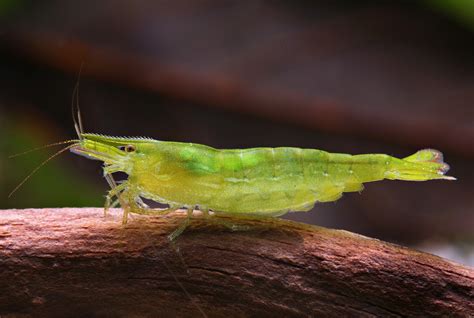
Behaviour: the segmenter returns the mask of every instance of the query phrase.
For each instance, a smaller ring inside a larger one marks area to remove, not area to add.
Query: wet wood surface
[[[207,221],[197,214],[189,228],[171,245],[166,237],[184,220],[184,213],[178,212],[168,217],[133,217],[125,227],[120,223],[120,210],[114,210],[105,219],[100,208],[64,208],[51,209],[0,210],[0,315],[42,316],[147,317],[155,316],[208,317],[277,316],[383,316],[387,317],[410,316],[468,316],[474,313],[474,270],[435,256],[344,231],[306,225],[277,219],[241,220],[217,217]],[[229,224],[249,227],[244,231],[230,231]]]

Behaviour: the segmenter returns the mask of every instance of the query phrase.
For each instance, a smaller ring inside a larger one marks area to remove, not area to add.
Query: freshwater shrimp
[[[353,155],[327,152],[322,150],[286,147],[274,148],[217,149],[201,144],[163,141],[147,138],[115,137],[78,131],[79,141],[70,146],[70,152],[104,162],[103,172],[112,188],[106,198],[105,210],[119,202],[123,209],[123,221],[125,225],[129,213],[163,215],[185,207],[190,217],[196,207],[206,215],[210,210],[217,214],[277,217],[293,211],[310,211],[316,202],[328,202],[338,200],[344,192],[361,192],[365,183],[386,179],[393,180],[422,181],[437,179],[452,180],[456,178],[445,175],[450,168],[443,160],[442,152],[432,149],[424,149],[402,159],[383,154],[367,154]],[[142,198],[170,205],[167,209],[150,209],[143,203]],[[120,171],[128,174],[128,179],[117,185],[110,175]]]
[[[104,215],[109,208],[119,204],[123,209],[122,224],[127,223],[129,213],[152,215],[164,215],[185,207],[188,215],[187,221],[171,235],[170,239],[176,238],[186,227],[195,208],[208,215],[210,211],[218,215],[279,217],[291,211],[310,211],[316,202],[329,202],[338,200],[344,192],[362,192],[364,183],[387,179],[392,180],[423,181],[439,179],[452,180],[457,179],[446,174],[450,166],[444,162],[442,153],[433,149],[424,149],[402,159],[385,154],[361,154],[355,155],[327,152],[322,150],[287,147],[270,148],[266,147],[242,149],[217,149],[201,144],[163,141],[142,137],[116,137],[84,132],[78,104],[76,121],[73,104],[73,121],[78,138],[49,145],[70,144],[43,162],[10,193],[14,192],[34,173],[47,162],[68,149],[76,154],[103,162],[103,174],[111,188],[106,196]],[[142,198],[169,205],[167,209],[151,209],[143,202]],[[112,175],[116,172],[125,172],[128,176],[127,180],[117,184]],[[78,96],[78,83],[73,91]]]

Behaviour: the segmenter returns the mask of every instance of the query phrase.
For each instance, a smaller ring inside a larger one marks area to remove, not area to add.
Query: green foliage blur
[[[24,2],[25,1],[17,0],[0,0],[0,16],[8,14],[12,11],[22,6]]]
[[[427,4],[435,8],[447,15],[451,16],[459,22],[474,31],[474,0],[426,0]]]
[[[66,153],[52,160],[42,167],[21,187],[8,199],[8,194],[30,173],[46,159],[60,149],[61,146],[33,152],[9,159],[9,155],[20,153],[44,145],[46,141],[42,139],[34,129],[25,129],[25,125],[20,125],[14,118],[4,117],[1,122],[1,128],[0,149],[2,154],[0,158],[0,208],[27,208],[79,206],[102,206],[104,202],[103,197],[104,189],[82,176],[72,165],[67,163],[67,159],[72,159]]]

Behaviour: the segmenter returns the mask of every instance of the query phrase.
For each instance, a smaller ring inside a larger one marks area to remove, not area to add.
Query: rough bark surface
[[[228,223],[250,226],[248,230],[232,232],[220,222],[206,220],[197,217],[175,244],[170,245],[166,236],[174,230],[183,219],[184,213],[176,213],[168,217],[134,217],[125,227],[120,224],[120,210],[114,210],[104,219],[102,209],[92,208],[0,210],[0,316],[39,316],[138,317],[159,316],[208,317],[263,316],[450,316],[468,316],[474,314],[474,270],[432,255],[343,231],[304,225],[282,220],[235,220],[220,218]]]

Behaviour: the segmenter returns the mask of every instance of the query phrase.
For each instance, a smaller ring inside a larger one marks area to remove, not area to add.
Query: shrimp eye
[[[137,149],[136,148],[134,145],[126,145],[124,146],[120,146],[119,149],[128,153],[133,152]]]

